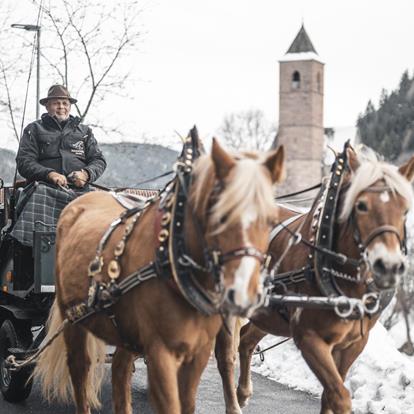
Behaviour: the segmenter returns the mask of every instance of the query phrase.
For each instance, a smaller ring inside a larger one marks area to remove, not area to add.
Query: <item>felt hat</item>
[[[62,85],[54,85],[49,88],[48,92],[48,96],[45,98],[40,99],[39,102],[42,105],[46,105],[47,101],[51,99],[68,99],[72,104],[77,102],[77,99],[72,98],[69,93],[67,89],[67,88]]]

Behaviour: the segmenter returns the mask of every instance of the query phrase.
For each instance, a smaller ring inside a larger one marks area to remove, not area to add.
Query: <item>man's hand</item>
[[[50,182],[54,184],[66,187],[67,185],[67,180],[66,176],[63,175],[56,172],[50,172],[47,177]]]
[[[87,171],[85,170],[81,170],[79,171],[75,171],[69,174],[70,182],[79,188],[83,188],[87,183],[89,180],[89,175]]]

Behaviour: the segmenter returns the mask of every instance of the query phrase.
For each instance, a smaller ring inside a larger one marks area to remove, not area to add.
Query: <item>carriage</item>
[[[188,412],[194,412],[196,386],[210,354],[214,338],[220,330],[222,315],[255,317],[254,311],[263,305],[258,276],[249,297],[236,291],[235,279],[244,259],[256,264],[250,279],[260,274],[260,268],[266,263],[260,250],[247,244],[240,247],[230,220],[234,219],[244,241],[246,230],[254,230],[259,248],[266,245],[270,232],[270,223],[278,218],[270,181],[278,182],[282,174],[283,150],[272,153],[264,161],[252,161],[251,155],[232,157],[213,141],[212,156],[202,158],[191,182],[194,151],[189,137],[176,166],[178,174],[146,211],[130,209],[131,224],[124,220],[125,212],[107,195],[86,196],[78,199],[61,215],[57,245],[57,290],[78,288],[79,305],[64,304],[66,320],[57,306],[52,307],[52,324],[48,336],[52,341],[59,325],[66,335],[37,362],[36,369],[47,393],[54,385],[55,374],[63,373],[63,365],[54,366],[61,358],[62,346],[66,345],[79,411],[87,413],[91,404],[96,408],[94,374],[87,377],[87,360],[95,362],[104,361],[104,356],[95,352],[88,356],[87,336],[73,325],[86,317],[91,309],[96,317],[86,328],[105,337],[101,327],[119,351],[115,365],[124,381],[119,381],[113,365],[113,393],[116,412],[122,412],[130,399],[128,380],[134,355],[145,354],[154,404],[159,412],[181,412],[181,407],[189,407]],[[328,377],[341,369],[341,379],[336,378],[335,389],[326,388],[322,397],[323,411],[350,412],[351,400],[343,382],[349,365],[366,344],[368,330],[376,323],[377,312],[381,294],[372,295],[369,289],[391,290],[395,287],[397,276],[404,271],[404,229],[405,213],[413,196],[409,182],[414,178],[414,158],[397,170],[393,167],[376,163],[366,166],[372,170],[377,169],[381,175],[371,177],[372,182],[361,179],[365,172],[352,149],[345,147],[334,163],[330,178],[321,194],[333,202],[315,203],[306,218],[310,235],[305,238],[287,229],[288,246],[306,247],[302,253],[304,262],[312,258],[307,249],[324,256],[315,263],[315,273],[304,295],[291,297],[278,291],[282,285],[273,274],[273,292],[267,298],[266,312],[278,311],[279,304],[295,308],[317,307],[316,311],[296,312],[285,323],[293,322],[299,333],[295,339],[303,354],[308,351],[329,355],[331,349],[324,339],[318,340],[318,347],[307,344],[306,325],[301,329],[300,321],[311,318],[311,324],[320,321],[312,316],[317,312],[328,325],[327,330],[340,326],[348,330],[359,349],[339,367],[329,360]],[[21,359],[33,353],[44,337],[44,324],[53,296],[55,231],[41,223],[35,223],[33,249],[29,251],[8,238],[8,232],[14,221],[15,190],[2,186],[2,201],[1,285],[0,378],[3,395],[10,401],[19,401],[29,396],[31,365],[16,371],[7,363],[9,354]],[[123,294],[145,280],[149,269],[154,280],[134,291],[136,312],[131,314],[126,302],[118,310],[118,322],[123,316],[126,323],[143,324],[142,311],[154,311],[159,323],[167,321],[166,327],[147,325],[147,345],[132,349],[118,329],[117,323],[111,325],[111,313],[98,315],[90,306],[101,305],[106,309],[106,301],[112,292]],[[125,245],[136,221],[147,229],[147,241],[135,233],[133,241],[146,256],[128,255],[129,270],[118,284],[120,257],[125,250]],[[348,230],[347,237],[339,238],[338,243],[348,244],[344,254],[332,251],[332,229],[339,223]],[[329,271],[333,262],[352,267],[357,277],[336,282],[338,271]],[[88,269],[89,285],[79,270],[73,237],[90,249],[90,255],[81,252],[83,269]],[[192,271],[213,277],[208,287],[220,300],[212,301],[198,281],[189,276]],[[393,256],[394,263],[374,247],[373,240],[380,238],[400,253]],[[233,379],[223,378],[225,390],[232,390],[225,402],[238,406]],[[216,342],[219,370],[235,358],[224,358],[229,351],[220,351],[220,333]],[[337,201],[342,194],[346,221],[334,221]],[[198,245],[196,252],[186,252],[181,223],[189,223],[188,246]],[[96,280],[95,275],[101,273],[104,247],[108,261],[106,281]],[[245,178],[246,165],[255,166],[247,173],[255,186],[254,196],[247,197],[249,187]],[[226,188],[222,182],[236,163],[238,173],[232,175],[233,187]],[[225,246],[217,246],[218,239],[213,233],[224,226],[226,230]],[[163,266],[173,270],[167,285],[158,270]],[[160,387],[160,380],[168,370],[173,388]],[[249,212],[258,193],[271,196],[254,206],[257,211]],[[363,293],[362,299],[352,298],[350,281]],[[196,332],[189,328],[194,318],[206,323]],[[109,243],[109,237],[120,222],[126,227]],[[249,374],[245,386],[245,399],[252,395]],[[341,185],[347,153],[347,185]],[[191,393],[181,393],[179,387],[191,382]],[[105,209],[110,202],[119,215],[114,222],[111,210]],[[243,224],[252,217],[258,217],[253,229]],[[99,216],[100,231],[96,232],[93,222],[94,216]],[[283,258],[284,254],[279,248],[271,259]],[[317,357],[318,364],[310,367],[315,371],[325,360]],[[370,205],[375,206],[376,216],[367,214]],[[62,391],[66,390],[69,377],[65,375]],[[221,209],[216,217],[210,203]],[[338,296],[343,287],[351,295]],[[345,344],[344,352],[353,352],[352,346]],[[195,202],[189,210],[184,207],[189,200]],[[216,192],[228,202],[221,205]],[[157,345],[161,343],[171,341],[170,348]],[[337,313],[324,314],[322,309],[331,309]],[[191,361],[198,357],[197,372]],[[319,289],[325,296],[313,296]],[[236,199],[241,187],[246,191]],[[108,214],[104,222],[101,218],[102,212]],[[85,387],[93,393],[83,395]],[[340,397],[333,395],[336,389],[341,392]],[[137,221],[142,213],[147,220]],[[88,292],[87,302],[83,297],[83,291]],[[351,323],[342,324],[349,315]],[[316,232],[314,245],[310,237]],[[392,206],[395,214],[387,215]],[[170,327],[181,326],[171,333]],[[231,366],[223,370],[231,374]],[[237,208],[236,218],[230,217]],[[390,223],[382,224],[385,216]],[[269,232],[263,232],[265,222]],[[365,268],[360,278],[360,266]],[[390,191],[395,193],[391,202]],[[180,312],[180,322],[175,319]],[[84,213],[84,220],[77,219]]]
[[[17,360],[21,360],[32,354],[39,346],[44,339],[46,331],[45,324],[54,299],[55,287],[55,247],[56,229],[40,221],[34,222],[33,248],[23,245],[9,235],[16,221],[16,207],[24,182],[17,182],[16,186],[5,184],[0,178],[0,333],[0,388],[4,398],[12,403],[24,400],[29,396],[32,385],[30,378],[32,369],[28,367],[17,371],[10,368],[6,361],[7,357],[12,354]],[[130,189],[122,189],[129,194],[135,194],[142,198],[150,197],[158,193],[158,190]]]
[[[26,399],[31,391],[31,381],[27,382],[31,373],[30,368],[14,372],[7,368],[6,357],[12,353],[18,358],[22,358],[39,346],[45,335],[44,327],[54,296],[54,264],[55,242],[55,229],[43,226],[42,223],[36,223],[35,228],[33,249],[23,245],[10,237],[9,233],[15,221],[15,207],[19,190],[10,185],[5,185],[1,180],[0,199],[0,226],[1,230],[0,249],[0,365],[0,389],[5,399],[14,402]]]

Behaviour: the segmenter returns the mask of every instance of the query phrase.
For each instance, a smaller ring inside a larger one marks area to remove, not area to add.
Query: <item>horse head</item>
[[[365,159],[358,157],[353,149],[348,148],[347,155],[350,172],[348,179],[343,207],[340,220],[345,221],[349,220],[352,224],[354,238],[357,243],[365,264],[372,275],[373,281],[378,289],[390,289],[395,287],[406,270],[405,245],[405,222],[407,212],[411,206],[413,195],[411,184],[414,174],[414,156],[405,164],[399,168],[378,160],[372,155],[368,154]]]
[[[195,219],[199,224],[204,241],[203,256],[205,266],[213,271],[215,280],[220,279],[221,301],[221,312],[248,316],[263,298],[263,283],[260,271],[265,260],[271,226],[277,218],[277,209],[274,199],[274,184],[281,180],[284,172],[284,153],[283,146],[269,153],[242,154],[232,155],[222,148],[214,138],[210,155],[201,156],[195,163],[193,184],[190,190],[190,199]],[[200,256],[201,243],[192,225],[192,238],[194,245],[198,245],[198,252],[193,250],[194,257]]]

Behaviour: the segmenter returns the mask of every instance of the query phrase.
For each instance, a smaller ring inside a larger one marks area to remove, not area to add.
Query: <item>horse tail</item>
[[[70,375],[67,363],[67,356],[68,354],[64,336],[61,334],[50,344],[40,356],[38,360],[33,373],[33,377],[39,380],[43,396],[50,402],[54,400],[59,402],[66,403],[74,400],[73,391]],[[101,404],[99,400],[99,393],[104,375],[104,368],[106,349],[104,342],[100,340],[90,333],[85,331],[86,335],[86,348],[85,352],[90,360],[90,367],[85,385],[85,389],[87,401],[91,408],[99,408]],[[60,309],[55,298],[47,323],[48,331],[45,342],[54,335],[61,325],[63,321]],[[74,329],[85,330],[82,326],[73,327],[69,325],[64,329]]]
[[[69,372],[66,361],[66,348],[63,335],[61,334],[50,344],[40,356],[36,364],[33,374],[34,378],[39,378],[42,392],[46,399],[50,401],[55,399],[64,402],[68,402],[68,392],[71,386],[70,381]],[[45,342],[49,340],[52,335],[58,330],[63,321],[60,310],[55,299],[51,309],[47,323],[48,332],[45,339]]]

